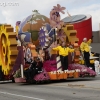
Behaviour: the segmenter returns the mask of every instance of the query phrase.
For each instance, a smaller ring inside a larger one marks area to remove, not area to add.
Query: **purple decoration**
[[[23,64],[24,60],[23,49],[23,47],[19,46],[18,48],[17,46],[18,52],[18,53],[15,63],[13,67],[13,70],[14,72],[19,69],[21,64]]]
[[[25,35],[24,41],[27,42],[32,42],[30,41],[31,39],[31,33],[27,32],[25,33],[21,33],[20,36]]]
[[[26,18],[20,23],[19,30],[18,34],[26,33],[27,32],[23,32],[23,28],[25,24],[26,24],[28,20],[32,18],[32,15],[31,15]]]
[[[30,41],[31,39],[31,34],[28,32],[25,33],[26,37],[24,39],[25,42],[32,42]]]
[[[40,45],[44,47],[45,45],[45,41],[46,43],[45,38],[45,33],[44,29],[41,28],[39,33],[39,37]]]
[[[47,27],[48,32],[52,29],[50,25],[51,24],[46,24],[46,29]],[[49,35],[51,38],[54,34],[54,30],[52,30]]]
[[[57,71],[57,65],[56,60],[51,60],[53,61],[49,60],[47,61],[45,61],[43,65],[43,67],[47,72],[56,71]]]
[[[54,35],[54,30],[51,31],[51,26],[49,24],[47,24],[45,26],[46,27],[46,30],[43,29],[43,28],[41,28],[39,34],[40,45],[44,47],[46,43],[46,36],[45,36],[45,31],[48,31],[49,34],[47,35],[52,38],[53,35]],[[51,42],[49,41],[49,42]],[[50,31],[51,31],[51,32]],[[50,33],[49,32],[50,32]]]
[[[51,79],[50,78],[47,72],[44,70],[44,71],[34,77],[34,80],[37,81],[43,81]]]
[[[22,21],[19,25],[19,29],[18,33],[21,37],[21,35],[25,35],[24,41],[26,42],[30,42],[31,37],[31,33],[29,32],[23,32],[23,28],[24,26],[27,22],[32,16],[31,14],[30,16],[29,16]],[[16,24],[18,24],[20,22],[18,21]]]
[[[91,69],[85,66],[86,65],[74,64],[70,64],[68,68],[69,70],[73,70],[78,69],[80,70],[80,75],[83,77],[88,76],[86,75],[91,76],[96,76],[96,72],[95,72]]]
[[[21,22],[22,21],[17,21],[16,24],[16,26],[19,26]]]

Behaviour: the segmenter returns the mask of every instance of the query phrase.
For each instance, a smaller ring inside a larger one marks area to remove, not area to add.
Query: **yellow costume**
[[[58,51],[59,51],[59,55],[66,56],[68,56],[69,51],[70,52],[74,52],[74,49],[70,49],[69,47],[62,48],[64,47],[59,46],[52,49]]]
[[[80,48],[82,52],[84,55],[85,65],[86,63],[87,67],[88,67],[92,66],[90,64],[90,45],[92,40],[90,38],[89,41],[85,42],[87,39],[85,38],[82,40],[85,41],[81,43]],[[92,60],[91,62],[93,62]],[[83,63],[82,61],[81,63]]]
[[[89,52],[90,51],[90,47],[89,47],[91,43],[92,40],[90,38],[89,41],[85,43],[86,42],[83,42],[81,43],[80,48],[82,52],[84,51]]]

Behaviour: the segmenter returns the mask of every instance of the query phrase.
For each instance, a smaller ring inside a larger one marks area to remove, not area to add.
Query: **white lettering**
[[[0,2],[0,6],[4,7],[9,6],[19,6],[19,3],[15,2],[7,2],[9,3],[5,2]]]

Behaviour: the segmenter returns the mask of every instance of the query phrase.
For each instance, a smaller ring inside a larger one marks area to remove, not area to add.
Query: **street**
[[[76,80],[69,80],[61,82],[55,82],[48,84],[40,84],[42,85],[38,84],[39,85],[35,84],[29,84],[31,85],[27,84],[16,83],[6,82],[1,82],[0,85],[0,100],[81,100],[79,99],[84,100],[100,100],[100,75],[95,78],[91,79],[82,79],[84,80],[80,79],[75,81]]]

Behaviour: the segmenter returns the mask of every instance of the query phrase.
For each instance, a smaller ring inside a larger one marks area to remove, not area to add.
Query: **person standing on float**
[[[81,51],[83,54],[86,66],[89,67],[90,67],[90,44],[92,40],[90,38],[88,42],[87,39],[88,38],[84,38],[83,41],[80,46]]]
[[[51,49],[58,51],[60,56],[61,63],[63,68],[63,70],[67,70],[68,68],[68,56],[69,52],[74,52],[74,49],[72,49],[68,47],[67,47],[65,42],[62,42],[61,46],[57,46],[57,47]]]

